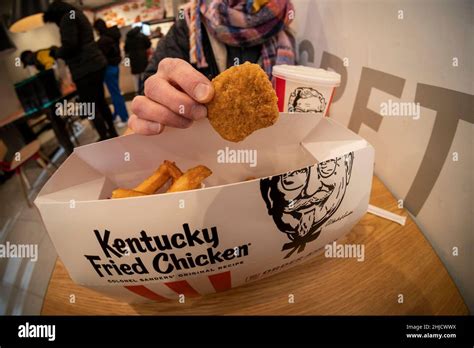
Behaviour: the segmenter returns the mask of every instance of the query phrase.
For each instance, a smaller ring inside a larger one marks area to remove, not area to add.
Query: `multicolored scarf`
[[[190,56],[191,62],[199,67],[208,67],[203,50],[202,41],[201,22],[204,21],[207,29],[215,38],[226,45],[238,47],[250,47],[262,44],[262,67],[270,78],[271,77],[272,67],[278,64],[295,64],[294,37],[288,30],[288,26],[294,18],[294,8],[289,0],[214,0],[207,6],[205,0],[192,0],[190,6],[189,22],[190,34]]]

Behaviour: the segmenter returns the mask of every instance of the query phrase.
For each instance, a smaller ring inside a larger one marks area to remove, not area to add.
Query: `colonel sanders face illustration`
[[[340,205],[344,197],[350,179],[354,156],[353,152],[343,156],[320,163],[316,166],[308,167],[281,175],[263,179],[260,182],[261,193],[269,213],[280,231],[286,233],[291,242],[284,245],[282,250],[292,249],[288,257],[298,248],[298,253],[303,251],[306,244],[316,239],[320,234],[322,225],[333,215]]]
[[[316,89],[308,87],[299,87],[294,90],[290,95],[288,103],[288,111],[291,112],[317,113],[324,112],[326,105],[326,101],[322,94],[317,91]]]

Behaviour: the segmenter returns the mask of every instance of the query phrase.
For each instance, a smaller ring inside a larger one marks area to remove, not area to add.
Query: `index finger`
[[[157,75],[162,78],[173,83],[183,90],[187,94],[199,103],[206,103],[213,99],[214,93],[214,89],[211,82],[202,74],[186,61],[176,58],[165,58],[159,63]]]

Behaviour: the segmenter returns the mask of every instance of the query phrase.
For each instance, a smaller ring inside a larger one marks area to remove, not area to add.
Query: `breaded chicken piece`
[[[246,62],[242,65],[232,67],[223,72],[212,80],[215,91],[215,95],[212,101],[207,105],[208,109],[208,117],[211,124],[216,131],[225,139],[233,142],[237,142],[241,141],[256,130],[273,125],[278,119],[278,112],[277,97],[271,83],[266,74],[259,65]]]

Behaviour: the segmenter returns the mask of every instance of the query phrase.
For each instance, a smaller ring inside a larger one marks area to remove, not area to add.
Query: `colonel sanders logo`
[[[322,94],[317,91],[316,89],[308,87],[299,87],[294,90],[290,95],[288,103],[288,108],[289,112],[316,113],[321,113],[325,111],[326,105],[326,101]]]
[[[338,209],[344,197],[350,178],[355,153],[351,152],[343,156],[320,163],[316,166],[312,166],[277,176],[261,179],[260,183],[261,193],[268,210],[279,230],[285,233],[291,241],[283,245],[282,251],[290,250],[285,258],[289,257],[296,251],[300,254],[305,248],[306,244],[317,239],[321,232],[321,227]]]

